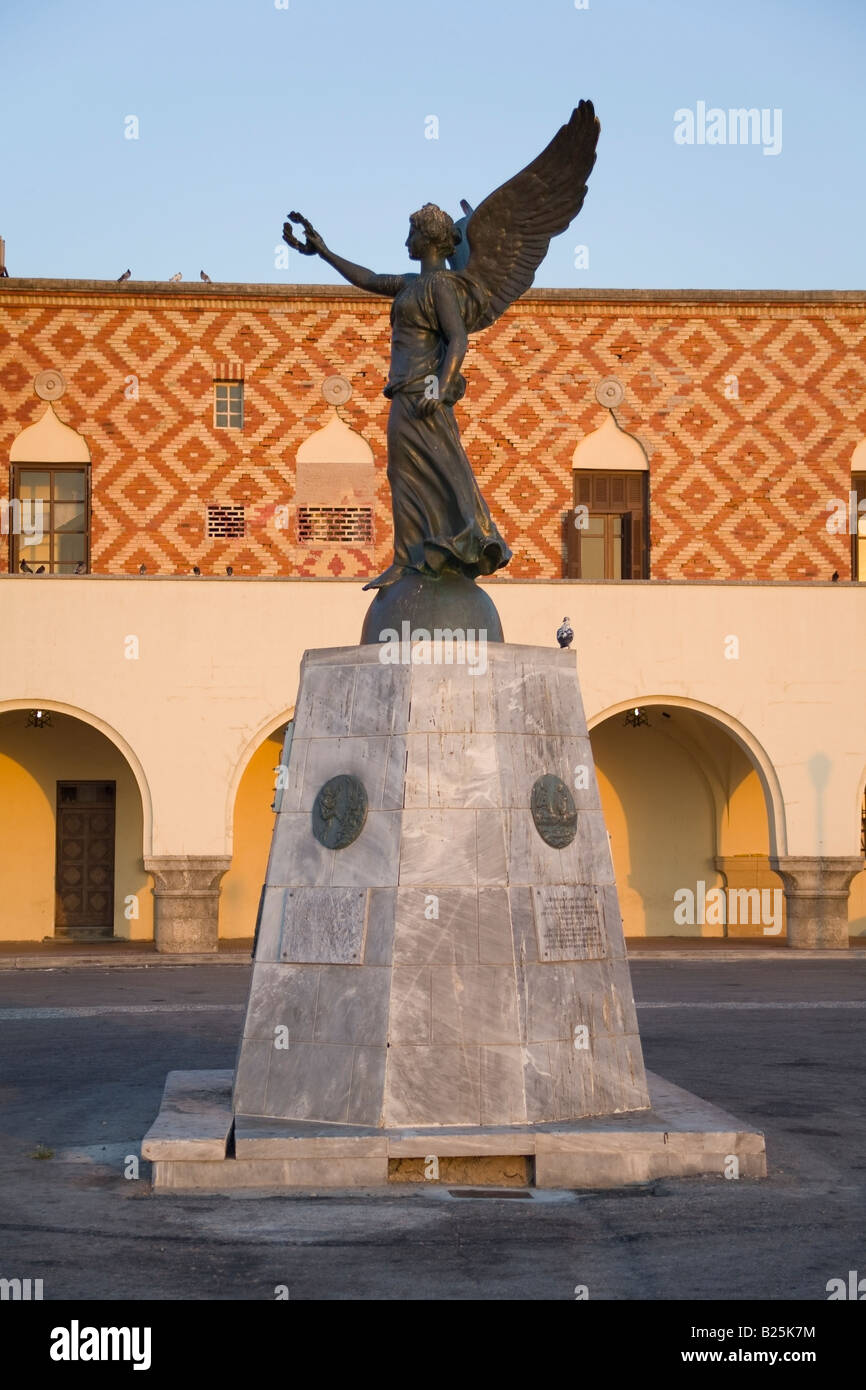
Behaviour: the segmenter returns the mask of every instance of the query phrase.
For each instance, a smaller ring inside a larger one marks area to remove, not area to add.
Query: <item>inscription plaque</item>
[[[552,961],[603,959],[606,954],[606,942],[598,893],[594,887],[583,885],[560,885],[553,887],[541,887],[533,889],[535,919],[540,959]]]
[[[367,889],[308,887],[292,887],[286,891],[280,958],[283,962],[306,964],[360,964],[364,937],[367,901]]]
[[[532,789],[530,804],[533,821],[540,836],[550,846],[559,849],[566,847],[575,837],[577,825],[577,811],[570,790],[560,778],[552,774],[546,774],[536,780]]]
[[[360,834],[365,822],[368,808],[368,798],[363,784],[355,775],[341,774],[328,780],[320,789],[315,799],[312,814],[312,827],[315,838],[326,848],[337,850],[352,844]]]

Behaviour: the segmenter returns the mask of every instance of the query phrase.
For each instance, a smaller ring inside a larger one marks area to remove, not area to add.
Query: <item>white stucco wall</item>
[[[111,737],[129,759],[143,795],[145,854],[230,854],[233,799],[245,765],[265,736],[292,713],[300,663],[305,648],[354,644],[371,597],[358,581],[177,578],[0,576],[0,709],[40,705],[79,715]],[[652,701],[701,709],[735,734],[762,769],[771,804],[771,852],[804,855],[857,855],[866,753],[866,591],[847,584],[759,585],[640,583],[518,582],[490,583],[508,641],[552,646],[563,615],[571,618],[589,727],[632,704]],[[138,658],[128,659],[129,637],[138,641]]]

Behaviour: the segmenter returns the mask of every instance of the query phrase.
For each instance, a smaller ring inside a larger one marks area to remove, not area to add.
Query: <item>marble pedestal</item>
[[[309,651],[304,658],[291,743],[286,747],[273,841],[257,928],[252,985],[234,1083],[236,1131],[252,1119],[376,1130],[534,1126],[646,1110],[649,1100],[610,854],[572,651],[496,643],[467,648],[449,641]]]
[[[355,1189],[412,1191],[406,1185],[406,1168],[423,1187],[514,1187],[514,1179],[532,1188],[612,1188],[670,1177],[761,1178],[767,1175],[764,1136],[724,1111],[649,1073],[650,1110],[541,1125],[383,1129],[299,1121],[281,1122],[234,1116],[231,1103],[232,1071],[169,1072],[159,1116],[142,1143],[141,1157],[152,1164],[153,1192],[163,1195],[193,1191],[266,1195],[288,1189]]]

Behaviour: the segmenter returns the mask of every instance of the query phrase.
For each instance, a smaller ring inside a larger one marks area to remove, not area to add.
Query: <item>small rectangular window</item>
[[[244,383],[240,381],[216,381],[214,385],[214,423],[217,428],[243,429],[243,391]]]

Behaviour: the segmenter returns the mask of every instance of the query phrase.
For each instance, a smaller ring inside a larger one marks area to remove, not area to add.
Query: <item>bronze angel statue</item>
[[[434,580],[457,577],[471,581],[506,566],[512,553],[494,523],[462,446],[453,408],[467,389],[461,370],[469,335],[489,326],[529,287],[554,235],[564,232],[582,208],[600,129],[591,101],[582,101],[541,154],[524,169],[488,196],[474,211],[464,202],[464,217],[457,222],[430,202],[411,216],[406,244],[410,259],[420,262],[420,273],[377,274],[334,253],[306,218],[292,211],[282,233],[287,243],[304,255],[317,254],[357,288],[391,298],[392,343],[389,378],[383,393],[391,401],[387,435],[388,469],[394,520],[394,562],[364,587],[384,590],[408,575]],[[305,241],[298,240],[290,223],[303,227]]]

